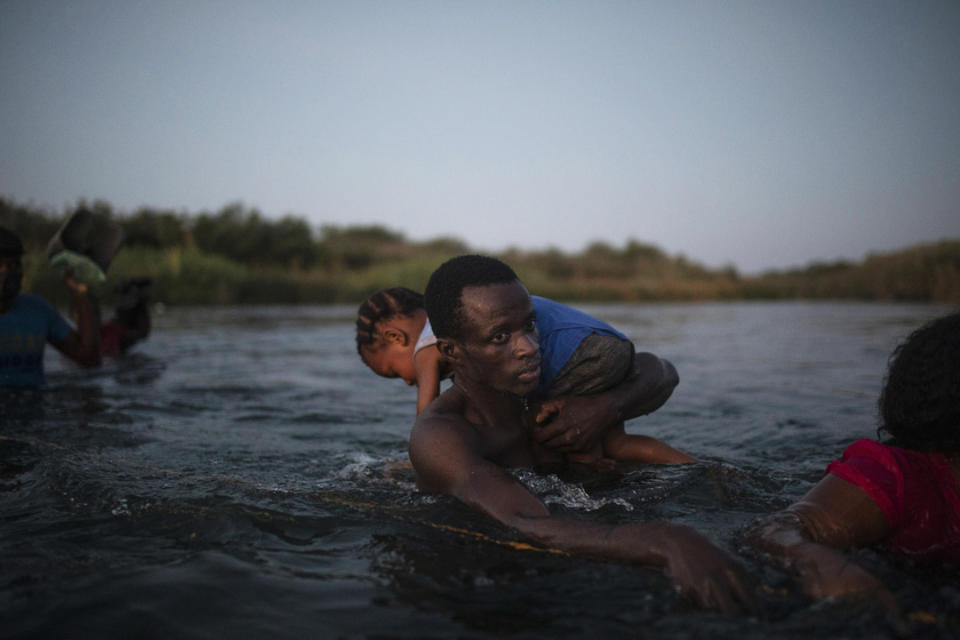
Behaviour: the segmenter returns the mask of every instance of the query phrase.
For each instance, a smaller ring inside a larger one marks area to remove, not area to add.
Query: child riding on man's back
[[[440,353],[436,348],[430,348],[435,342],[426,314],[423,295],[404,287],[396,287],[382,290],[368,297],[361,305],[358,311],[356,340],[359,354],[364,363],[379,376],[390,378],[402,378],[409,386],[418,386],[417,407],[418,414],[439,395],[440,381],[450,373]]]
[[[533,297],[542,360],[541,397],[551,398],[563,395],[587,395],[612,388],[628,377],[633,370],[634,348],[632,343],[610,326],[581,312],[544,298]],[[418,387],[417,406],[418,415],[440,394],[440,381],[449,375],[450,368],[438,349],[425,311],[423,295],[402,286],[377,291],[359,306],[356,330],[358,353],[365,364],[378,375],[390,378],[401,378],[409,385]],[[602,443],[588,452],[566,455],[569,461],[611,467],[611,460],[662,463],[691,462],[693,458],[651,437],[626,434],[622,423],[604,434]],[[548,421],[552,416],[545,412],[535,414],[537,423]]]

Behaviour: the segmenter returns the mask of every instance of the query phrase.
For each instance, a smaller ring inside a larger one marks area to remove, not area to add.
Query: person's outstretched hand
[[[727,553],[716,546],[703,536],[692,529],[678,526],[671,531],[664,550],[667,574],[671,577],[678,592],[705,607],[717,609],[726,613],[742,611],[752,614],[759,612],[759,605],[753,593],[752,582],[742,565]]]
[[[817,600],[833,597],[863,597],[876,599],[892,610],[899,610],[899,606],[894,596],[878,578],[855,563],[842,552],[810,542],[797,552],[795,564],[803,591],[809,597]]]

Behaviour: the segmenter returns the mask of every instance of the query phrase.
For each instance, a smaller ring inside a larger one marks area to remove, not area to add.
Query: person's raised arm
[[[783,560],[784,568],[796,574],[803,590],[810,597],[816,599],[845,596],[874,596],[890,608],[898,608],[894,597],[876,577],[852,562],[842,550],[868,545],[884,538],[889,534],[890,526],[882,510],[866,492],[852,484],[829,473],[799,501],[784,510],[763,518],[752,525],[748,535],[753,545]]]
[[[664,522],[612,525],[592,523],[552,516],[542,502],[506,471],[473,451],[469,427],[458,424],[455,419],[429,419],[418,421],[411,436],[409,453],[421,488],[427,491],[445,493],[515,529],[524,537],[551,548],[611,560],[664,567],[680,592],[705,606],[732,612],[740,607],[755,610],[755,602],[742,567],[703,536],[689,527]]]
[[[534,429],[534,437],[543,444],[562,452],[587,450],[599,442],[608,429],[632,418],[651,413],[662,406],[668,399],[679,382],[677,371],[671,363],[650,353],[642,352],[635,355],[633,373],[617,386],[607,391],[585,396],[563,396],[542,402],[535,419],[538,426]],[[690,462],[694,459],[663,444],[672,454],[666,462]]]
[[[77,318],[77,329],[70,332],[64,340],[58,343],[53,343],[58,350],[78,363],[87,366],[99,366],[101,362],[99,337],[100,330],[99,321],[91,305],[87,292],[87,286],[73,278],[72,268],[67,268],[64,277],[64,282],[71,294]]]

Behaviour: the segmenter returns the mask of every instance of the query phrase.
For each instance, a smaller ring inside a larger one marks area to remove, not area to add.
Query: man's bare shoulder
[[[445,438],[469,438],[475,431],[464,416],[464,403],[462,394],[453,389],[449,389],[443,393],[418,415],[411,433],[411,446],[417,441],[424,439]]]
[[[409,453],[421,489],[438,492],[450,492],[457,483],[459,475],[480,459],[478,453],[477,432],[462,415],[462,403],[456,393],[452,394],[448,390],[427,407],[417,418],[410,436]]]

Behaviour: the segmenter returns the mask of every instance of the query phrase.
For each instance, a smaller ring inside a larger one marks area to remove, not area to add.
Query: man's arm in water
[[[896,601],[880,580],[851,561],[842,550],[868,545],[885,538],[891,528],[883,511],[865,491],[829,473],[799,501],[784,510],[766,517],[752,525],[749,536],[755,546],[781,559],[785,568],[795,574],[804,592],[813,599],[848,596],[863,596],[876,598],[892,609],[898,608]]]
[[[591,395],[558,397],[542,402],[536,418],[537,425],[533,432],[535,440],[562,453],[587,450],[596,445],[610,428],[627,420],[651,413],[662,406],[668,399],[679,382],[678,374],[673,364],[650,353],[642,352],[635,355],[633,372],[626,380],[610,390]],[[675,462],[690,462],[694,459],[665,445],[663,446],[676,454],[666,461]]]
[[[547,547],[583,555],[625,562],[663,567],[680,592],[704,606],[731,612],[740,608],[755,610],[755,603],[744,569],[727,554],[691,528],[666,522],[634,523],[619,525],[599,524],[552,516],[544,504],[517,480],[502,468],[480,456],[474,429],[458,416],[437,412],[435,403],[419,417],[411,435],[409,452],[421,489],[450,495],[519,532],[524,537]]]

